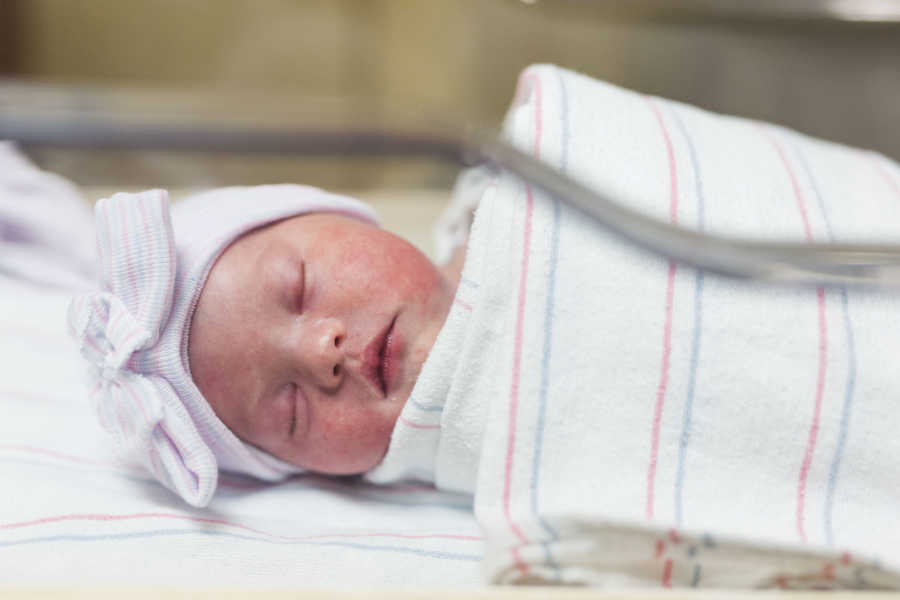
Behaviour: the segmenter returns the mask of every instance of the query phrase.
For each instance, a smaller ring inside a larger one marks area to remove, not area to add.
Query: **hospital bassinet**
[[[96,428],[85,405],[74,353],[55,317],[62,312],[68,294],[20,281],[3,281],[1,320],[3,364],[15,365],[0,387],[9,416],[0,446],[7,482],[17,482],[12,518],[4,518],[0,526],[21,578],[8,584],[45,580],[48,585],[187,585],[333,588],[347,585],[444,586],[470,588],[460,594],[523,598],[543,594],[543,590],[478,590],[481,538],[467,498],[412,484],[377,488],[359,481],[304,477],[276,487],[229,476],[223,482],[222,501],[214,511],[189,511],[142,474],[104,457],[102,437],[85,442],[83,432]],[[759,245],[705,237],[660,225],[603,202],[607,200],[488,137],[407,125],[374,128],[367,124],[272,126],[267,123],[194,119],[189,122],[176,115],[140,117],[112,110],[117,101],[96,92],[83,92],[60,104],[58,95],[50,105],[32,90],[10,90],[18,105],[0,117],[0,136],[43,147],[195,151],[238,151],[277,154],[385,154],[404,156],[431,155],[465,162],[485,158],[500,166],[513,168],[552,192],[583,202],[585,211],[600,206],[599,218],[637,243],[701,266],[737,275],[808,284],[816,281],[895,284],[896,249]],[[447,196],[446,190],[419,189],[361,194],[381,210],[386,225],[427,248],[428,235],[419,224],[433,221]],[[109,185],[85,188],[88,201],[106,194]],[[47,372],[57,373],[53,385],[47,385]],[[570,591],[572,597],[598,593]]]

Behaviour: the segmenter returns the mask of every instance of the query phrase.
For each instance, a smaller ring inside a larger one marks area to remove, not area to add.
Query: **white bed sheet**
[[[215,499],[207,509],[191,509],[139,468],[116,459],[111,440],[97,424],[84,382],[83,365],[64,329],[68,294],[0,275],[0,550],[0,582],[7,584],[117,584],[279,586],[475,586],[481,584],[482,537],[472,513],[471,499],[417,484],[377,486],[358,481],[306,476],[275,485],[224,475]]]

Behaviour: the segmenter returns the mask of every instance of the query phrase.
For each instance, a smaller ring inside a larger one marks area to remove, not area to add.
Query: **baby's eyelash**
[[[296,385],[292,384],[291,389],[292,387],[291,403],[292,401],[292,411],[289,429],[289,435],[293,436],[295,432],[297,419],[297,403],[296,394],[298,391]]]
[[[305,308],[306,292],[306,282],[305,261],[301,261],[299,271],[299,289],[297,293],[297,298],[298,312],[302,312]]]
[[[280,274],[281,280],[279,295],[279,299],[289,311],[299,313],[306,309],[307,294],[305,262],[295,257],[285,261]]]

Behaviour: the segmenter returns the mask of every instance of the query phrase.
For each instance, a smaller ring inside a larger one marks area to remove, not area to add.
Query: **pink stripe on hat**
[[[219,469],[246,474],[272,482],[302,470],[240,441],[218,418],[193,381],[188,360],[188,338],[191,319],[209,271],[220,254],[243,233],[285,218],[313,212],[336,212],[377,224],[373,211],[360,202],[307,186],[274,185],[268,186],[222,188],[198,194],[179,203],[170,212],[166,191],[156,190],[133,194],[117,194],[96,204],[95,213],[101,275],[100,290],[74,298],[68,309],[69,329],[90,366],[100,419],[127,453],[135,454],[156,478],[193,506],[206,506],[214,494]]]

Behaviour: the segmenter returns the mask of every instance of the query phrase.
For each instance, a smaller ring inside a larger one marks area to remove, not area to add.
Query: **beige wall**
[[[603,11],[574,9],[572,0],[544,0],[533,6],[512,0],[143,0],[2,0],[13,3],[17,35],[14,71],[21,77],[55,81],[122,82],[226,90],[251,88],[289,97],[304,94],[365,97],[379,109],[402,114],[418,111],[458,114],[497,123],[512,94],[517,71],[531,62],[556,62],[627,87],[686,101],[715,110],[776,121],[822,137],[878,149],[900,160],[900,27],[787,21],[775,23],[695,20],[653,21],[613,18]]]

